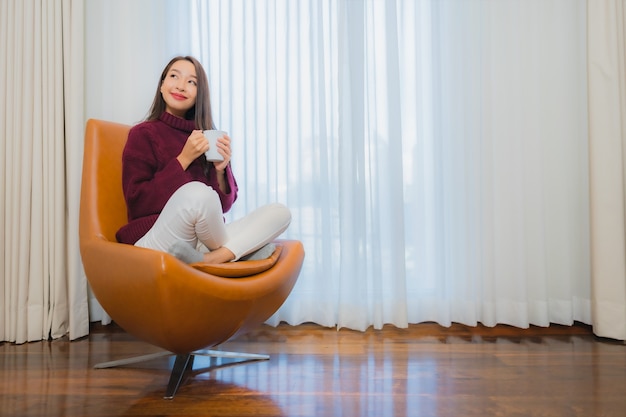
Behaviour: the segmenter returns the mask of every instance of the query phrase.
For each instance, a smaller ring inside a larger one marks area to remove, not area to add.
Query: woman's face
[[[166,105],[166,111],[176,116],[183,118],[188,110],[195,105],[197,93],[197,78],[194,64],[186,60],[177,60],[170,68],[166,74],[165,79],[162,81],[160,90]]]

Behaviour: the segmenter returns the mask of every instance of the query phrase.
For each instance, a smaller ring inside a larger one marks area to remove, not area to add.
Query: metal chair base
[[[178,354],[174,363],[164,398],[167,399],[173,399],[178,389],[185,378],[193,370],[194,356],[205,356],[215,358],[242,359],[243,360],[234,364],[244,364],[249,362],[269,360],[270,355],[246,353],[232,352],[217,350],[199,350],[188,354]],[[134,364],[151,360],[166,356],[174,355],[174,353],[165,351],[118,360],[99,363],[94,366],[95,369],[103,369]],[[206,370],[209,371],[214,368],[210,368]]]

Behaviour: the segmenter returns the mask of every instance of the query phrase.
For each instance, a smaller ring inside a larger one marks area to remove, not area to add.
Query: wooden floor
[[[455,325],[447,329],[434,324],[418,324],[406,329],[387,327],[381,331],[370,330],[364,333],[347,330],[326,329],[315,325],[264,327],[253,333],[224,345],[225,350],[271,354],[269,361],[235,365],[202,357],[197,358],[192,376],[186,380],[173,400],[162,399],[173,359],[165,357],[134,365],[107,369],[93,369],[96,363],[159,351],[154,347],[138,341],[115,326],[95,326],[89,337],[76,341],[59,340],[18,345],[4,343],[0,345],[0,416],[361,416],[541,416],[626,417],[626,346],[622,343],[595,338],[588,326],[517,329],[505,326],[490,328]]]

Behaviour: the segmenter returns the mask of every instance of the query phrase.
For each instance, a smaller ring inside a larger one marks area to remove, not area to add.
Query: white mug
[[[210,148],[205,154],[207,161],[214,162],[219,162],[224,160],[223,155],[219,154],[217,144],[217,139],[228,134],[226,132],[218,130],[203,130],[203,135],[208,139]]]

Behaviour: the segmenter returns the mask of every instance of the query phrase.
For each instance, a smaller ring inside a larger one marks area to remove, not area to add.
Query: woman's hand
[[[181,152],[177,158],[183,169],[186,170],[192,162],[209,149],[209,145],[208,141],[201,130],[194,130],[188,138]]]
[[[230,161],[231,157],[231,139],[227,134],[217,139],[217,150],[219,154],[223,156],[224,160],[222,161],[217,161],[213,162],[215,168],[218,172],[223,172],[226,168]]]

